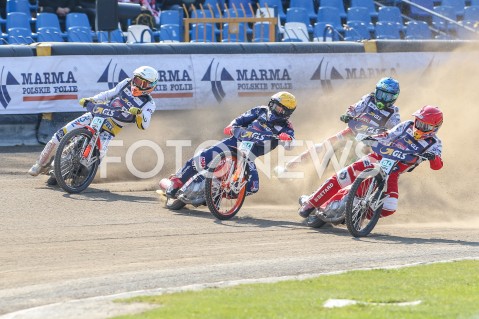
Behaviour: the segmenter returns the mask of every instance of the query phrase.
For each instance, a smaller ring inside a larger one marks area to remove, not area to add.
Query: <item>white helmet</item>
[[[131,81],[131,88],[133,96],[138,96],[145,95],[151,93],[154,89],[158,81],[158,72],[154,68],[147,66],[142,66],[133,71],[133,77]]]

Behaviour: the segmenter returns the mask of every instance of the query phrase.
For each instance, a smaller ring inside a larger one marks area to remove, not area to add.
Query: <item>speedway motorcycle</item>
[[[166,207],[173,210],[177,210],[183,208],[187,203],[197,207],[201,205],[206,205],[214,216],[221,220],[227,220],[236,215],[243,205],[246,195],[246,187],[250,174],[250,164],[254,164],[254,157],[252,151],[256,143],[261,142],[267,142],[279,138],[268,129],[258,124],[252,127],[244,128],[238,127],[234,129],[234,135],[239,141],[237,149],[223,151],[214,157],[207,169],[201,171],[194,176],[181,187],[176,194],[176,198],[166,197]],[[164,195],[172,185],[170,179],[162,179],[159,183]]]
[[[309,157],[312,152],[320,152],[324,149],[326,144],[336,140],[347,140],[360,134],[373,135],[382,133],[387,130],[383,127],[379,127],[376,121],[372,115],[368,113],[364,113],[350,119],[348,123],[347,122],[348,127],[335,135],[327,139],[321,143],[315,144],[313,148],[307,150],[297,156],[288,162],[284,167],[280,166],[275,166],[274,171],[278,176],[294,168],[301,162]]]
[[[363,237],[368,235],[376,225],[380,217],[383,205],[386,198],[387,182],[390,175],[395,169],[399,163],[403,161],[408,162],[418,159],[425,160],[425,158],[391,146],[387,146],[382,144],[377,141],[373,141],[370,146],[374,152],[382,156],[381,160],[377,163],[373,163],[374,167],[362,171],[351,186],[341,190],[327,202],[319,208],[313,211],[306,219],[306,224],[311,227],[318,228],[328,223],[335,225],[340,224],[346,224],[348,231],[355,237]],[[361,134],[357,134],[357,140],[361,140],[369,135]],[[300,198],[300,204],[304,204],[307,199],[307,196]]]
[[[90,124],[73,130],[69,132],[61,139],[55,155],[53,172],[58,185],[64,190],[69,193],[79,193],[86,189],[92,182],[96,174],[100,161],[100,151],[102,147],[100,138],[100,134],[104,131],[112,128],[112,123],[110,118],[118,112],[128,112],[128,109],[124,107],[120,108],[102,104],[87,103],[86,109],[93,114],[93,118]]]

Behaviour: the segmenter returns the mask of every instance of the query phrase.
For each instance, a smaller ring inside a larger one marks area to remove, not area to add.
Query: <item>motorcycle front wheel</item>
[[[371,169],[367,169],[358,176],[352,185],[347,197],[345,219],[348,230],[354,237],[365,237],[373,230],[379,219],[383,206],[382,199],[384,198],[385,182],[381,175],[377,174],[377,170]]]
[[[227,220],[232,218],[240,210],[245,199],[246,189],[246,182],[247,176],[241,176],[239,180],[235,182],[243,185],[240,190],[236,192],[230,188],[233,176],[236,170],[238,163],[236,155],[230,152],[225,152],[216,156],[209,166],[208,176],[206,176],[205,187],[205,195],[206,203],[211,213],[217,218],[221,220]]]
[[[100,161],[100,157],[99,150],[95,147],[92,151],[91,165],[87,167],[81,164],[80,160],[84,155],[85,150],[93,136],[91,132],[85,128],[79,128],[71,131],[62,138],[55,155],[54,164],[54,174],[59,186],[68,193],[79,193],[86,189],[92,182],[96,174]]]

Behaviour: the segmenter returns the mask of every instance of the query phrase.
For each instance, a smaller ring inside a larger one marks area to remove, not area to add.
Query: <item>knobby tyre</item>
[[[242,185],[238,192],[236,192],[230,188],[231,182],[238,164],[236,154],[229,152],[218,154],[212,161],[207,174],[205,182],[205,195],[206,203],[211,213],[217,218],[221,220],[227,220],[232,218],[241,208],[245,199],[246,189],[246,184],[247,176],[240,176],[237,182],[237,185]]]
[[[71,131],[64,136],[59,144],[55,157],[54,164],[54,173],[59,186],[68,193],[79,193],[86,189],[92,182],[96,174],[100,160],[99,150],[95,147],[92,151],[92,163],[89,167],[83,166],[80,162],[86,147],[89,143],[93,135],[87,128],[79,128]]]
[[[354,182],[347,196],[345,221],[349,232],[355,237],[365,237],[373,230],[379,219],[383,205],[385,183],[383,177],[373,169],[367,169],[359,175]]]

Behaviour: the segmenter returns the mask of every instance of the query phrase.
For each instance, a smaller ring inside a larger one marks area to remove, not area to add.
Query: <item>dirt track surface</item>
[[[24,173],[41,148],[2,148],[2,160],[0,166],[0,179],[2,186],[2,198],[0,244],[0,313],[7,318],[104,318],[123,312],[138,311],[134,307],[113,309],[88,303],[72,313],[72,305],[53,307],[47,315],[40,310],[6,315],[23,309],[74,300],[141,290],[174,288],[188,285],[236,280],[319,273],[341,270],[435,261],[474,257],[479,258],[479,234],[475,223],[455,223],[421,224],[401,223],[392,218],[381,220],[373,235],[361,240],[353,239],[344,228],[311,229],[301,224],[301,219],[295,214],[296,206],[247,204],[232,221],[219,222],[204,208],[174,212],[166,210],[155,193],[153,181],[93,184],[89,190],[79,195],[68,195],[58,189],[45,186],[46,177],[31,178]]]
[[[425,104],[439,105],[444,113],[444,124],[439,133],[442,140],[444,167],[441,171],[431,171],[426,163],[400,178],[399,210],[393,216],[380,220],[372,235],[364,239],[353,239],[344,228],[311,229],[303,225],[296,213],[298,195],[311,192],[332,173],[319,177],[309,171],[303,180],[279,183],[275,180],[261,177],[260,193],[247,198],[246,204],[233,220],[218,222],[204,207],[176,212],[166,210],[155,192],[157,180],[174,172],[176,164],[183,163],[204,140],[223,138],[222,130],[232,119],[251,106],[268,102],[259,98],[246,105],[233,107],[221,105],[214,109],[183,112],[157,112],[147,133],[127,128],[116,140],[122,139],[122,146],[111,146],[107,155],[125,157],[132,144],[142,139],[155,143],[164,151],[164,169],[151,179],[137,179],[122,164],[109,164],[108,177],[96,180],[87,191],[78,195],[68,195],[58,189],[45,186],[46,176],[33,178],[25,174],[41,151],[41,147],[22,147],[0,148],[0,181],[1,187],[0,230],[0,318],[104,318],[145,308],[120,308],[91,299],[74,307],[72,300],[154,289],[154,293],[168,291],[172,288],[225,281],[321,273],[342,270],[407,264],[466,258],[479,258],[479,179],[477,125],[479,110],[476,104],[479,66],[470,61],[477,61],[477,55],[472,52],[468,63],[446,64],[422,76],[403,74],[397,77],[401,84],[401,93],[398,103],[403,121],[411,118],[410,114]],[[345,125],[337,120],[348,106],[373,89],[378,77],[347,87],[335,87],[335,93],[327,96],[313,92],[294,92],[300,103],[292,118],[298,140],[321,141],[343,129]],[[150,171],[158,162],[157,155],[147,147],[138,151],[132,159],[141,171]],[[179,139],[191,142],[180,158],[167,143]],[[56,303],[55,307],[45,307],[17,313],[21,310]]]

